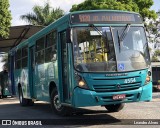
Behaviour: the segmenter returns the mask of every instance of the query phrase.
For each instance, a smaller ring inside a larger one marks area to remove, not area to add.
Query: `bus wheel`
[[[34,101],[31,100],[33,99],[27,99],[28,101],[28,106],[33,106],[34,105]]]
[[[105,105],[104,107],[110,112],[118,112],[123,109],[125,104],[123,103],[119,104]]]
[[[53,89],[52,93],[51,94],[51,99],[50,97],[51,101],[51,107],[54,112],[59,115],[63,116],[67,116],[71,115],[72,111],[72,109],[71,108],[66,106],[62,106],[62,105],[59,100],[58,93],[56,89]]]
[[[28,104],[28,99],[25,99],[23,96],[22,88],[20,86],[19,91],[19,97],[20,105],[23,106],[27,106]]]

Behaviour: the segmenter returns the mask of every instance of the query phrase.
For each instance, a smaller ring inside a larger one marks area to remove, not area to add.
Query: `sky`
[[[44,3],[48,0],[9,0],[10,4],[10,6],[9,10],[11,11],[12,17],[12,26],[14,26],[24,25],[29,24],[24,21],[20,19],[20,16],[24,14],[27,14],[28,12],[32,12],[32,9],[34,5],[44,5]],[[78,4],[84,1],[85,0],[50,0],[51,6],[55,8],[57,7],[57,8],[59,7],[65,11],[65,13],[68,13],[72,6],[72,5],[77,4]],[[154,0],[154,5],[150,8],[153,10],[158,11],[160,8],[160,0]],[[1,68],[3,64],[1,62],[0,64],[0,70],[2,70]]]
[[[20,16],[29,13],[27,12],[32,12],[32,9],[34,5],[39,5],[43,6],[46,1],[47,3],[47,0],[9,0],[10,2],[10,8],[12,15],[12,26],[23,25],[27,24],[27,23],[21,20],[20,17]],[[65,11],[65,13],[68,13],[71,8],[73,4],[78,4],[84,1],[85,0],[49,0],[51,4],[51,7],[57,8],[59,7]]]
[[[9,10],[10,8],[12,15],[12,26],[24,25],[27,24],[27,23],[21,20],[20,17],[21,15],[26,14],[31,11],[34,5],[44,5],[44,3],[48,0],[9,0],[10,2],[10,6]],[[68,13],[71,8],[73,4],[78,4],[84,1],[85,0],[49,0],[51,4],[51,6],[55,8],[58,7],[59,7],[65,11],[65,13]],[[160,8],[160,0],[154,0],[154,5],[150,8],[153,10],[158,11]]]

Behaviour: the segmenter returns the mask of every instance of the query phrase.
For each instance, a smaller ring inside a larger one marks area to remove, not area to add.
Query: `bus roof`
[[[84,10],[82,11],[78,11],[70,12],[70,14],[84,13],[87,12],[122,12],[127,13],[138,14],[140,13],[128,11],[118,10]]]

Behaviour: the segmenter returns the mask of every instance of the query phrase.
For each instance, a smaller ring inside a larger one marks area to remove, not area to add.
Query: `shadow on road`
[[[51,111],[50,104],[46,103],[35,103],[35,105],[33,106],[25,107],[21,107],[18,102],[16,103],[11,102],[11,104],[1,104],[0,102],[0,119],[6,119],[29,120],[41,120],[43,124],[50,125],[98,125],[118,123],[124,123],[120,120],[115,118],[107,114],[107,110],[93,110],[82,108],[73,110],[73,115],[67,117],[63,117],[56,115]]]

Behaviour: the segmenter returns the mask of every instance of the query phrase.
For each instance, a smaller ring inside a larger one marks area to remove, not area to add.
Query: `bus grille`
[[[112,85],[93,85],[93,87],[96,92],[117,92],[126,91],[139,89],[141,86],[141,82],[138,82],[134,83],[130,83],[124,84],[120,84],[120,88],[118,88],[116,84]]]

